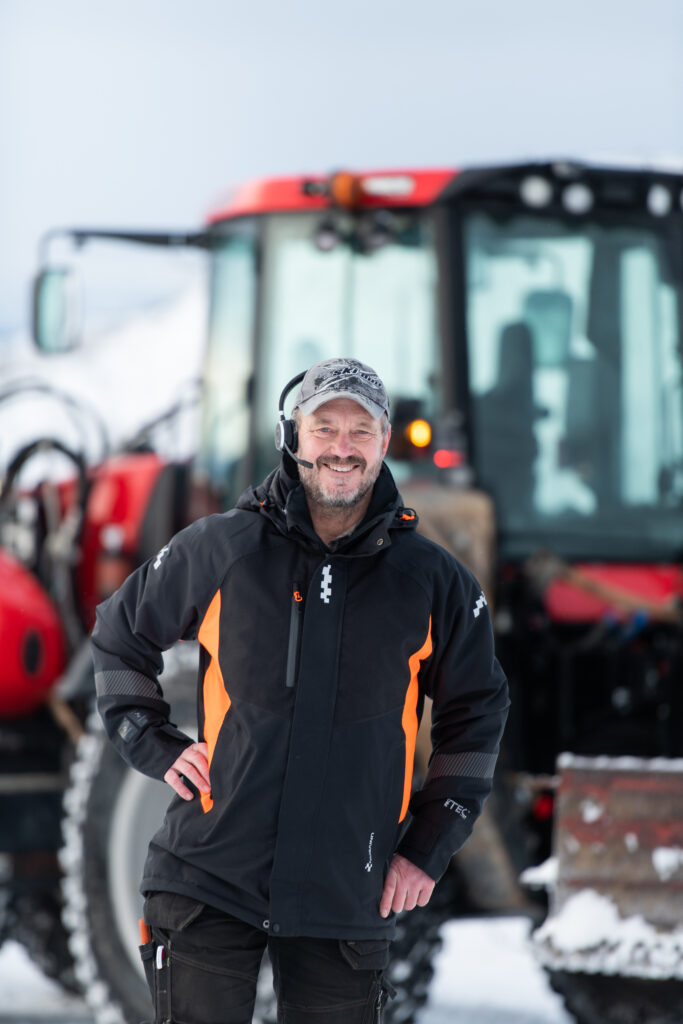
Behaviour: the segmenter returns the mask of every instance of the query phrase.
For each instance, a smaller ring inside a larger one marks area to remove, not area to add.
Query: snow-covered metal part
[[[532,937],[533,947],[537,957],[545,967],[554,970],[628,976],[658,980],[675,978],[683,980],[683,927],[670,931],[656,929],[639,914],[623,918],[612,900],[592,890],[584,889],[570,897],[557,914],[553,914]]]
[[[577,757],[564,753],[557,762],[560,774],[554,839],[557,879],[551,886],[551,911],[544,925],[533,935],[533,945],[538,958],[549,970],[608,974],[651,979],[683,979],[683,759],[620,757]]]
[[[545,889],[549,891],[556,885],[558,874],[558,863],[556,857],[550,857],[539,865],[535,865],[524,870],[520,876],[520,881],[522,885],[531,889]]]

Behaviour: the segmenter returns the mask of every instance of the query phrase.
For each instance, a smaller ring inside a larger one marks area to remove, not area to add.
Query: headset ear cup
[[[275,444],[278,451],[283,451],[288,450],[292,452],[296,451],[297,441],[297,431],[295,422],[290,419],[282,419],[276,424],[275,437]]]
[[[301,383],[306,375],[306,370],[295,376],[286,384],[281,393],[278,405],[279,417],[275,430],[275,445],[278,451],[288,451],[292,454],[297,448],[297,428],[294,420],[285,418],[284,409],[285,401],[288,394],[296,385]]]

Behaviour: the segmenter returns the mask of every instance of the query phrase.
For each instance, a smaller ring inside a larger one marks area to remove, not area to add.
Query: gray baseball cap
[[[348,358],[334,358],[314,364],[306,373],[296,397],[293,408],[299,408],[304,415],[308,415],[327,402],[339,398],[348,398],[358,403],[374,418],[379,418],[385,413],[389,416],[389,401],[382,381],[373,369],[357,360]]]

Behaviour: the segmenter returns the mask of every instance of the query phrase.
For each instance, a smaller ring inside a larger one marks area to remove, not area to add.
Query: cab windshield
[[[494,495],[504,548],[508,554],[523,555],[544,545],[572,557],[666,558],[683,552],[683,387],[681,369],[681,291],[672,271],[676,261],[669,238],[650,221],[635,224],[583,220],[574,228],[563,221],[529,215],[500,218],[474,210],[464,217],[467,340],[472,454],[480,484]]]

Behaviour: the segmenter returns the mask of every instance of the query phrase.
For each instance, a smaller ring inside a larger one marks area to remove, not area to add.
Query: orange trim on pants
[[[431,617],[430,617],[427,636],[421,648],[409,657],[409,666],[411,674],[410,682],[407,689],[402,719],[402,725],[405,735],[405,773],[403,801],[399,821],[402,822],[407,813],[410,799],[414,764],[415,749],[418,729],[417,706],[419,694],[419,689],[417,677],[420,669],[420,663],[431,655],[432,651],[431,626]]]
[[[212,761],[219,733],[232,701],[226,691],[218,657],[219,649],[221,600],[220,591],[217,591],[208,609],[198,632],[198,640],[210,656],[210,663],[205,675],[203,684],[204,736],[208,749],[208,761],[210,766]],[[211,795],[202,793],[200,797],[203,810],[207,812],[214,806]]]

